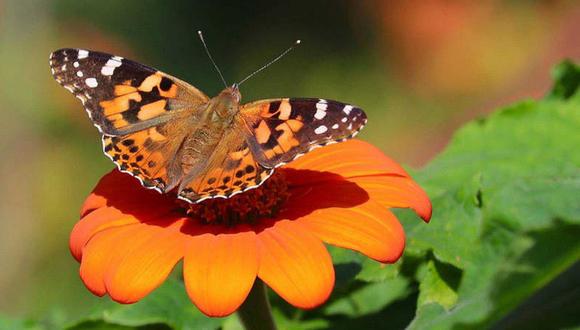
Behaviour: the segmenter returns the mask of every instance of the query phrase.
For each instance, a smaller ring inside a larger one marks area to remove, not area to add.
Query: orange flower
[[[80,220],[73,229],[70,240],[71,252],[80,263],[80,276],[89,290],[100,297],[108,293],[114,301],[130,304],[141,299],[161,284],[180,260],[184,260],[183,275],[187,293],[195,305],[208,316],[224,316],[232,313],[244,302],[257,276],[288,302],[299,308],[313,308],[324,302],[331,293],[335,277],[331,258],[322,242],[357,251],[381,262],[393,263],[401,256],[404,246],[403,228],[388,208],[395,207],[410,207],[427,222],[431,215],[430,201],[423,191],[402,168],[368,143],[352,140],[314,151],[282,168],[261,187],[226,200],[218,199],[192,205],[176,200],[174,196],[143,189],[136,180],[115,170],[103,177],[82,207]]]

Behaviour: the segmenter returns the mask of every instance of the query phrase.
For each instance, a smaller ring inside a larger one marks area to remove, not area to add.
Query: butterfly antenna
[[[295,44],[290,47],[283,52],[275,58],[257,70],[252,73],[242,80],[236,85],[240,85],[258,73],[262,71],[279,60],[301,43],[301,40],[296,40]]]
[[[201,30],[199,30],[198,33],[199,37],[210,60],[214,66],[226,88],[228,86],[225,80],[221,71],[214,60],[207,46],[205,41]]]

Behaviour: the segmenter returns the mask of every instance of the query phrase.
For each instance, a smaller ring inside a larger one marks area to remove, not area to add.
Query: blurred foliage
[[[177,329],[216,329],[223,321],[219,319],[206,317],[200,312],[194,308],[185,291],[184,284],[172,278],[148,297],[139,303],[132,305],[123,305],[117,304],[107,299],[101,299],[98,305],[93,307],[93,311],[88,317],[84,317],[70,325],[67,329],[73,330],[79,330],[87,328],[87,323],[94,324],[101,326],[105,323],[129,327],[154,326],[166,325],[168,328]]]
[[[321,97],[355,103],[365,109],[371,120],[361,136],[400,162],[420,166],[441,150],[454,130],[464,122],[511,100],[542,96],[550,85],[546,77],[550,66],[565,57],[580,58],[579,23],[580,5],[573,1],[512,1],[452,2],[441,0],[383,1],[187,1],[142,1],[4,0],[0,2],[0,103],[0,150],[4,161],[0,163],[0,256],[3,266],[0,276],[0,329],[49,329],[70,326],[79,329],[114,329],[186,327],[191,321],[211,327],[217,323],[191,316],[197,313],[176,282],[170,282],[136,306],[118,306],[95,299],[78,279],[78,264],[70,257],[66,243],[70,229],[78,217],[78,208],[99,177],[113,166],[102,154],[98,136],[76,99],[54,83],[47,66],[48,53],[62,47],[81,47],[114,53],[146,63],[191,82],[211,96],[222,88],[194,33],[202,28],[210,47],[228,81],[238,80],[299,38],[303,44],[280,62],[246,83],[242,91],[245,101],[278,96]],[[564,280],[552,280],[578,258],[577,234],[578,196],[577,119],[579,72],[571,61],[556,68],[557,81],[545,100],[519,103],[460,129],[448,149],[415,176],[433,197],[435,214],[430,225],[419,224],[408,212],[399,212],[408,232],[408,248],[404,259],[386,267],[350,251],[333,249],[338,281],[331,300],[320,311],[298,312],[273,295],[278,323],[284,329],[417,327],[470,328],[498,324],[502,326],[551,325],[562,328],[580,324],[573,311],[578,309],[578,268]],[[225,329],[240,329],[236,317],[221,320]],[[178,311],[172,315],[165,307],[151,314],[151,306],[162,302]],[[175,301],[166,301],[169,290],[175,291]],[[547,291],[525,300],[544,286]],[[146,309],[148,319],[134,316]],[[92,307],[96,312],[83,319]]]

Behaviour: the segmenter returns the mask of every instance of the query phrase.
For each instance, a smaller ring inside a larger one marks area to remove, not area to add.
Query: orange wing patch
[[[139,120],[146,120],[154,118],[161,115],[166,112],[167,100],[162,99],[157,101],[141,106],[140,110],[138,111],[137,116]]]
[[[297,119],[280,120],[267,122],[267,120],[261,120],[253,132],[257,143],[261,145],[266,145],[267,147],[261,149],[259,155],[272,163],[274,163],[288,155],[295,155],[303,151],[306,144],[298,138],[296,132],[300,131],[305,124]],[[284,112],[280,112],[280,116],[285,115]]]
[[[129,80],[130,81],[126,81],[122,84],[114,86],[114,95],[116,96],[120,96],[132,93],[137,91],[136,87],[131,86],[131,81]]]
[[[180,88],[176,82],[171,78],[158,71],[146,77],[139,85],[131,80],[126,80],[113,86],[113,97],[99,101],[103,116],[109,126],[116,130],[121,131],[137,127],[138,128],[144,127],[143,122],[157,118],[160,118],[170,113],[173,109],[170,102],[174,99],[178,98]]]
[[[142,98],[141,94],[135,91],[135,92],[126,93],[114,98],[115,99],[101,101],[99,104],[103,109],[104,115],[107,117],[126,111],[130,109],[130,101],[141,102]],[[123,88],[128,86],[119,85],[115,88],[119,87]]]
[[[151,92],[154,88],[158,89],[159,93],[162,97],[171,98],[176,98],[178,90],[178,86],[174,83],[169,80],[165,77],[158,71],[154,74],[147,77],[140,85],[137,89],[143,92]]]

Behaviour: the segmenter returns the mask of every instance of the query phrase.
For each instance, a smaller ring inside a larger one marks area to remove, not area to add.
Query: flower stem
[[[275,330],[276,328],[273,318],[270,305],[267,294],[267,290],[264,282],[257,278],[248,296],[245,301],[240,307],[237,312],[242,324],[246,330]]]

